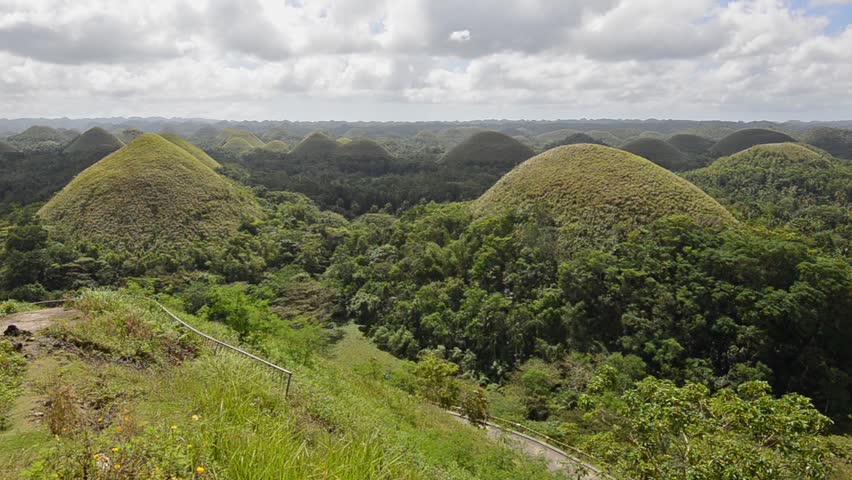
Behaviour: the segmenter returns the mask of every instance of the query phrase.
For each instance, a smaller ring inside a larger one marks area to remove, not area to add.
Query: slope
[[[105,154],[112,153],[125,145],[118,138],[100,127],[95,127],[88,130],[79,136],[63,150],[65,154],[79,154],[98,153]]]
[[[261,211],[250,195],[221,177],[183,149],[155,134],[143,134],[123,148],[83,171],[38,212],[61,235],[74,240],[105,244],[119,250],[136,251],[159,246],[165,250],[181,249],[194,242],[226,237],[236,231],[243,219],[259,217]]]
[[[753,129],[745,129],[737,131],[719,140],[711,149],[711,153],[717,156],[723,156],[732,155],[756,145],[776,143],[795,142],[795,139],[783,133],[771,130],[755,128]]]
[[[657,138],[649,137],[640,137],[624,144],[621,149],[625,151],[644,158],[670,171],[678,171],[688,169],[690,165],[685,155],[675,147],[664,141]]]
[[[820,127],[807,131],[802,138],[803,142],[817,147],[826,151],[835,157],[847,159],[852,159],[852,130],[824,127]]]
[[[182,137],[175,134],[163,134],[162,137],[172,143],[194,156],[197,159],[210,168],[215,170],[222,166],[205,152]]]
[[[506,175],[473,204],[474,213],[484,215],[514,209],[542,208],[562,224],[577,222],[598,226],[606,231],[615,228],[643,225],[661,217],[674,214],[686,214],[706,225],[729,224],[736,222],[729,212],[695,186],[647,160],[626,152],[605,146],[583,144],[556,148],[541,154],[525,162]]]
[[[438,162],[447,165],[484,167],[498,170],[507,171],[535,154],[532,149],[513,138],[501,133],[493,131],[484,131],[475,133],[449,151]]]

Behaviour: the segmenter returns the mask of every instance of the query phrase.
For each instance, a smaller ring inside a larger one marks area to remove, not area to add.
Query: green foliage
[[[714,144],[713,140],[694,134],[680,133],[672,136],[666,141],[683,153],[695,155],[703,155],[709,152],[709,151]]]
[[[65,130],[60,130],[45,126],[34,125],[21,133],[8,137],[6,141],[20,150],[25,151],[55,151],[60,150],[69,142],[77,136],[78,132]]]
[[[458,404],[460,389],[455,377],[459,369],[458,365],[447,361],[434,354],[426,354],[416,364],[413,370],[414,375],[420,380],[420,388],[427,399],[445,408],[449,408]]]
[[[10,409],[18,393],[26,363],[24,356],[15,350],[10,340],[0,337],[0,433],[9,427],[7,416]]]
[[[253,148],[251,144],[243,138],[238,137],[234,137],[229,140],[219,148],[233,157],[238,157],[243,154],[249,151]]]
[[[222,166],[205,152],[182,137],[174,134],[163,134],[160,136],[189,153],[207,166],[215,170]]]
[[[252,148],[261,148],[266,144],[252,133],[246,130],[228,128],[218,134],[215,140],[217,146],[222,147],[232,141],[236,141],[241,144],[243,142],[247,143]]]
[[[284,153],[289,152],[290,148],[288,144],[280,140],[272,140],[264,145],[263,149],[268,151],[280,153]]]
[[[62,237],[109,246],[117,251],[176,251],[195,241],[216,239],[233,235],[245,218],[258,218],[261,210],[248,194],[219,176],[186,151],[157,135],[144,134],[127,146],[100,161],[79,175],[38,212]]]
[[[623,394],[616,403],[615,414],[602,405],[600,394],[593,389],[580,402],[590,408],[597,406],[597,415],[608,420],[611,430],[609,434],[597,436],[595,448],[605,453],[619,474],[638,479],[751,478],[796,479],[825,479],[829,469],[826,462],[830,452],[824,440],[817,436],[831,423],[815,409],[808,399],[796,394],[789,394],[777,399],[770,394],[770,386],[764,382],[747,382],[735,389],[724,389],[711,396],[709,389],[699,384],[688,384],[678,388],[673,382],[648,377]]]
[[[739,130],[723,138],[711,147],[711,153],[718,157],[732,155],[757,145],[778,143],[795,142],[795,139],[781,132],[766,129],[755,128]]]
[[[304,138],[290,153],[289,156],[294,158],[308,160],[313,160],[326,158],[333,155],[337,151],[339,144],[321,132],[315,132]]]

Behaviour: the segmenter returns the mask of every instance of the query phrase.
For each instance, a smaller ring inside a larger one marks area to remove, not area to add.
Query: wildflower
[[[114,447],[111,449],[114,453],[119,451],[121,449],[118,447]]]
[[[177,430],[177,426],[175,425],[171,425],[171,430]]]
[[[117,471],[121,469],[122,465],[120,464],[115,464],[114,469]]]
[[[205,468],[203,466],[199,466],[196,468],[196,472],[199,474],[203,474],[205,472]]]
[[[103,417],[99,417],[97,420],[98,423],[102,423],[104,420],[104,418]]]
[[[198,421],[200,419],[199,415],[192,415],[192,420],[194,421]]]
[[[125,416],[124,418],[123,416],[123,421],[125,422],[129,422],[130,420],[131,419],[127,416]]]
[[[193,448],[192,447],[192,444],[187,444],[186,448],[189,449]]]

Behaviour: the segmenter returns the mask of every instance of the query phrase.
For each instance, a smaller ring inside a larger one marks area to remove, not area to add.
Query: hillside
[[[119,250],[134,251],[151,248],[178,249],[194,242],[226,237],[235,232],[244,218],[257,218],[260,210],[251,197],[214,172],[189,153],[158,135],[145,133],[123,148],[83,171],[38,212],[60,234],[74,240],[101,243]]]
[[[737,131],[721,139],[711,148],[711,152],[717,156],[725,156],[732,155],[756,145],[778,143],[795,142],[795,139],[781,132],[766,129],[754,128],[752,129],[745,129]]]
[[[323,133],[319,132],[314,132],[306,137],[292,149],[288,156],[299,159],[305,159],[324,158],[333,155],[337,150],[339,144]]]
[[[151,304],[118,292],[91,291],[70,303],[82,314],[80,320],[59,323],[36,333],[28,346],[28,356],[12,357],[21,388],[14,405],[9,432],[0,432],[0,478],[17,478],[27,467],[38,473],[34,478],[93,478],[90,472],[106,471],[109,479],[168,478],[257,480],[334,478],[339,479],[411,480],[444,479],[557,479],[557,475],[492,439],[483,431],[463,423],[395,385],[412,378],[386,355],[356,336],[358,330],[346,329],[344,339],[328,356],[313,348],[331,349],[322,329],[307,325],[295,325],[263,311],[274,330],[256,331],[255,345],[272,354],[265,357],[294,371],[289,397],[285,397],[286,380],[270,374],[267,369],[232,353],[209,347]],[[182,313],[179,299],[160,298],[196,328],[236,345],[240,343],[236,332],[221,323]],[[394,381],[373,372],[380,366]],[[4,355],[6,339],[0,337],[0,355]]]
[[[514,209],[542,208],[561,223],[580,222],[603,225],[604,230],[616,225],[642,225],[664,216],[675,214],[687,214],[703,224],[730,224],[735,220],[725,209],[695,186],[647,160],[610,147],[595,145],[576,145],[556,148],[541,154],[523,163],[506,175],[473,204],[475,213],[483,215]]]
[[[0,142],[0,153],[12,153],[17,151],[17,149],[8,143],[1,141]]]
[[[651,137],[641,137],[621,145],[620,149],[647,159],[664,168],[671,171],[687,170],[690,166],[686,156],[678,149],[666,142],[660,139]]]
[[[532,149],[518,141],[504,134],[493,131],[484,131],[475,133],[444,154],[439,163],[447,165],[484,167],[498,170],[507,171],[535,154]]]
[[[205,152],[182,137],[174,134],[164,134],[160,136],[169,141],[192,155],[197,159],[210,168],[215,170],[222,166]]]
[[[819,127],[806,132],[802,137],[803,142],[817,147],[822,149],[834,156],[839,158],[852,159],[852,130],[824,127]]]
[[[37,125],[28,128],[23,132],[16,135],[8,136],[7,141],[15,143],[28,143],[49,142],[64,143],[72,139],[68,132],[64,132],[50,127]]]
[[[272,140],[264,145],[263,149],[269,151],[279,153],[284,153],[288,152],[290,148],[288,144],[280,140]]]
[[[250,142],[243,138],[239,137],[233,137],[224,143],[220,148],[223,151],[232,156],[237,156],[241,155],[250,151],[254,148]]]
[[[251,148],[258,148],[262,147],[266,144],[252,133],[246,130],[228,128],[222,131],[215,138],[218,145],[223,147],[231,141],[239,138],[249,144]],[[195,135],[199,135],[197,131]]]
[[[570,134],[563,138],[552,142],[545,145],[544,150],[548,150],[559,146],[581,144],[595,144],[604,145],[604,142],[598,140],[585,133],[578,132]]]
[[[83,153],[101,153],[106,154],[114,152],[124,146],[124,143],[115,136],[100,127],[95,127],[88,130],[75,139],[69,146],[64,149],[64,153],[70,154]]]
[[[356,160],[361,159],[390,160],[391,156],[384,148],[373,140],[365,139],[355,139],[341,144],[336,150],[336,155],[342,157]]]
[[[670,144],[682,152],[687,154],[700,155],[707,154],[715,142],[712,140],[698,135],[681,133],[672,136],[666,141]]]
[[[843,199],[852,198],[852,167],[849,163],[817,152],[800,144],[786,143],[760,145],[728,157],[721,158],[705,168],[685,173],[685,177],[728,206],[743,219],[763,219],[777,226],[794,220],[800,229],[815,231],[836,228],[839,233],[845,230],[838,225],[849,224],[852,216],[850,208]],[[852,240],[852,236],[847,230],[847,241]],[[837,243],[837,239],[827,239],[832,243]]]

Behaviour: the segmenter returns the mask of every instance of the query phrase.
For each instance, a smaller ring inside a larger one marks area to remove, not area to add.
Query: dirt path
[[[552,471],[560,471],[566,473],[570,479],[589,480],[600,480],[606,478],[598,474],[593,467],[553,446],[519,432],[502,428],[490,423],[485,427],[489,437],[499,441],[503,441],[509,444],[514,448],[522,450],[531,456],[541,457],[545,459],[548,465],[548,469]],[[448,411],[452,415],[458,420],[467,423],[466,419],[457,413]]]
[[[57,321],[72,321],[82,317],[82,312],[77,310],[60,307],[18,313],[3,317],[0,317],[0,335],[11,325],[15,325],[19,330],[31,332],[36,332],[48,326]]]

